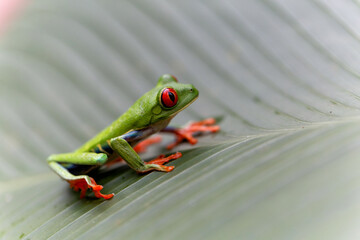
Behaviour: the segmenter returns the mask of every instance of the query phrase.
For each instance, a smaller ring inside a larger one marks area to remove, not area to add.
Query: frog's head
[[[160,77],[156,86],[155,91],[156,97],[156,101],[155,106],[152,107],[152,118],[151,122],[154,123],[160,120],[174,117],[178,113],[184,109],[197,99],[199,93],[197,89],[191,84],[183,84],[179,83],[177,79],[173,76],[169,74],[165,74]]]

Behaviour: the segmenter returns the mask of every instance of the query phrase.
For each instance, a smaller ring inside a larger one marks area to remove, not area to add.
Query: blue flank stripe
[[[103,143],[105,144],[101,145],[102,150],[98,147],[96,147],[92,150],[96,153],[103,153],[107,154],[107,153],[111,155],[113,153],[113,149],[110,147],[108,143]],[[102,151],[103,150],[105,151]]]

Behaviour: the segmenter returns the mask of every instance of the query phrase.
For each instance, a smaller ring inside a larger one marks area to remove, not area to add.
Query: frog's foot
[[[95,197],[100,198],[104,198],[106,201],[114,196],[114,194],[103,194],[99,191],[104,187],[102,185],[98,185],[93,178],[89,177],[90,181],[90,183],[87,181],[86,180],[85,176],[84,178],[80,178],[73,180],[68,180],[69,183],[71,188],[72,188],[76,191],[80,191],[80,198],[84,198],[86,195],[86,190],[90,188],[94,193]]]
[[[176,139],[174,143],[168,145],[166,148],[170,150],[184,141],[188,141],[192,145],[196,144],[198,140],[193,136],[195,136],[202,133],[209,132],[214,133],[220,130],[220,126],[214,125],[217,121],[213,118],[209,118],[201,121],[196,122],[192,122],[183,128],[177,129],[166,130],[166,132],[171,132],[175,134],[176,135]]]
[[[155,136],[150,138],[149,138],[142,141],[137,144],[133,149],[138,153],[142,153],[146,151],[148,146],[153,144],[161,142],[162,139],[161,136]]]
[[[167,157],[164,156],[166,155],[161,155],[154,159],[145,163],[146,169],[138,171],[138,173],[144,173],[155,170],[160,171],[169,172],[173,170],[174,168],[174,166],[168,166],[162,165],[172,160],[174,160],[179,158],[183,155],[179,152],[176,153],[171,155]]]

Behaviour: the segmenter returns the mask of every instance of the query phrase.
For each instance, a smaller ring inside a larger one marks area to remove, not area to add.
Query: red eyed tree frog
[[[144,151],[148,145],[159,141],[159,138],[153,138],[145,139],[151,135],[160,131],[163,132],[173,133],[177,136],[176,142],[168,146],[169,150],[185,140],[194,145],[197,141],[193,135],[203,132],[215,132],[219,130],[219,127],[214,125],[215,121],[213,118],[193,123],[182,129],[179,128],[167,127],[168,124],[175,115],[184,109],[197,99],[199,92],[192,84],[180,84],[175,77],[169,74],[165,74],[159,78],[157,85],[139,99],[122,115],[113,123],[72,153],[56,154],[49,156],[47,160],[49,165],[60,177],[69,182],[71,187],[77,191],[81,191],[80,198],[85,197],[87,189],[91,189],[97,198],[111,199],[115,194],[103,194],[99,191],[104,187],[97,184],[93,178],[85,175],[94,169],[122,159],[133,169],[139,173],[149,172],[154,170],[166,172],[172,171],[175,167],[163,165],[164,163],[182,157],[181,153],[178,152],[167,157],[163,155],[149,162],[145,162],[140,159],[138,153]]]

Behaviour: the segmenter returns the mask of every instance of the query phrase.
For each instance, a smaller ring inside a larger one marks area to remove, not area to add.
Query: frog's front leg
[[[197,143],[198,140],[194,137],[197,135],[203,133],[209,132],[214,133],[220,130],[220,127],[216,125],[216,120],[213,118],[208,118],[201,121],[193,122],[191,122],[184,127],[183,128],[167,127],[160,131],[162,132],[175,134],[176,138],[175,142],[167,146],[167,149],[171,150],[173,148],[183,142],[186,141],[193,145]]]
[[[85,197],[87,189],[91,188],[97,198],[101,198],[108,199],[112,198],[115,194],[103,194],[99,191],[104,187],[100,185],[97,185],[94,179],[86,175],[80,175],[76,176],[70,173],[67,168],[62,165],[67,163],[71,164],[88,165],[103,165],[108,159],[106,154],[102,153],[92,153],[86,152],[84,153],[77,153],[55,154],[50,156],[47,160],[50,167],[62,178],[70,183],[70,187],[77,191],[81,191],[80,197],[82,198]]]
[[[114,150],[120,155],[122,159],[126,161],[128,165],[138,173],[143,173],[155,170],[159,171],[170,172],[175,168],[172,166],[164,166],[163,164],[170,161],[181,157],[181,153],[176,153],[167,157],[162,155],[155,159],[149,162],[145,162],[141,160],[139,156],[129,143],[129,138],[125,136],[120,136],[110,140],[110,144],[113,150]]]

